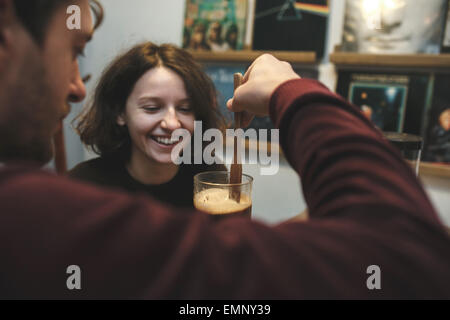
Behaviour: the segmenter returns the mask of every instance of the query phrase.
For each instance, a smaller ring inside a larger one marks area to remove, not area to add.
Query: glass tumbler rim
[[[229,176],[231,172],[227,171],[206,171],[196,174],[194,177],[194,183],[198,183],[209,186],[229,187],[236,186],[240,186],[251,185],[253,181],[254,180],[252,176],[246,174],[242,174],[242,176],[245,176],[248,180],[249,181],[238,183],[232,183],[234,184],[228,183],[221,183],[209,182],[200,180],[201,175],[214,174],[220,174],[224,175],[225,174]]]

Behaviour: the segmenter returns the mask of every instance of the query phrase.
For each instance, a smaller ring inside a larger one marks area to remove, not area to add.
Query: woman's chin
[[[155,156],[156,155],[146,155],[155,162],[162,165],[166,164],[168,165],[173,164],[170,153],[167,155],[165,155],[159,154]]]

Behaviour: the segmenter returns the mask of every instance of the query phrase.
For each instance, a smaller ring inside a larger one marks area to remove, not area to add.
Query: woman
[[[203,131],[212,128],[224,129],[224,120],[217,108],[215,90],[211,81],[189,53],[172,45],[166,44],[159,46],[149,42],[136,46],[116,59],[104,72],[97,86],[93,100],[88,109],[79,116],[76,128],[84,144],[101,157],[81,163],[68,173],[70,177],[105,186],[118,187],[130,192],[143,192],[176,206],[193,207],[193,176],[199,172],[213,170],[227,170],[223,165],[218,166],[174,164],[171,159],[171,151],[179,141],[171,141],[171,135],[174,130],[181,128],[186,129],[192,134],[194,130],[194,121],[202,121]]]

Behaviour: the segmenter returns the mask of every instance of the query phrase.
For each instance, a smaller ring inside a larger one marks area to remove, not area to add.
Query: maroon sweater
[[[99,189],[48,174],[33,168],[16,166],[0,168],[0,298],[327,298],[450,298],[450,240],[416,177],[400,156],[356,108],[315,81],[302,79],[289,81],[276,90],[270,102],[271,117],[280,130],[281,144],[291,164],[300,175],[310,215],[309,222],[291,222],[272,227],[238,218],[215,223],[199,212],[188,214],[147,199]],[[81,269],[81,290],[68,291],[66,268],[77,264]],[[378,265],[381,271],[381,290],[368,290],[366,283],[368,278],[367,267]]]

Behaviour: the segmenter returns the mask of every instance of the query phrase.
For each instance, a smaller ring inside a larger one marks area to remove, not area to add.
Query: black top
[[[69,177],[98,185],[122,190],[131,193],[144,193],[152,196],[159,200],[178,207],[188,207],[193,208],[193,177],[198,173],[208,171],[226,170],[225,165],[180,165],[178,172],[173,179],[166,183],[155,185],[146,185],[134,179],[128,172],[123,161],[117,160],[113,158],[107,158],[99,157],[79,164],[68,173]]]

